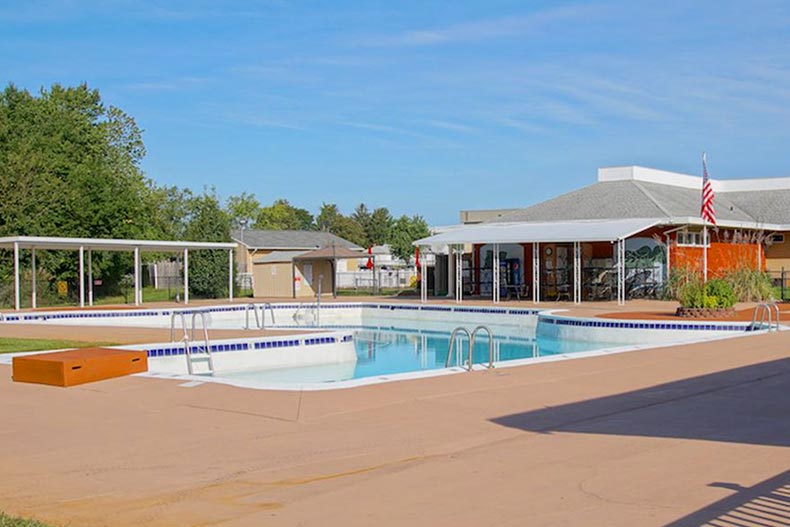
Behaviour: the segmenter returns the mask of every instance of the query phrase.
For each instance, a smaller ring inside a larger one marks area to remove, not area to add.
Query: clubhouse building
[[[435,230],[433,235],[415,242],[422,254],[434,253],[436,265],[422,282],[422,295],[448,296],[459,301],[468,296],[492,298],[496,303],[503,297],[523,299],[584,301],[593,300],[619,300],[661,296],[671,269],[685,268],[715,277],[739,269],[757,269],[778,272],[790,267],[790,178],[711,180],[715,194],[716,225],[704,227],[700,214],[702,177],[635,166],[599,168],[597,183],[522,209],[461,211],[461,224]]]

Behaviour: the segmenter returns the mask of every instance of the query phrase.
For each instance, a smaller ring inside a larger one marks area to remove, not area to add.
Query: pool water
[[[226,373],[218,373],[218,377],[245,382],[260,383],[321,383],[439,369],[445,368],[450,340],[450,332],[375,328],[371,329],[356,329],[353,334],[357,358],[356,362],[315,366]],[[525,359],[601,349],[612,346],[607,344],[565,341],[541,337],[535,338],[520,336],[494,337],[495,357],[497,361]],[[473,364],[488,364],[488,336],[482,331],[477,336],[473,353]],[[468,352],[468,340],[463,336],[457,338],[451,366],[465,366]]]

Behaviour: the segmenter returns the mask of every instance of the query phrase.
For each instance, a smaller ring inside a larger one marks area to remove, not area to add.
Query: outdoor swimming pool
[[[354,329],[353,341],[356,354],[356,362],[288,368],[251,370],[226,373],[217,373],[215,377],[251,383],[327,383],[441,369],[445,368],[452,331],[362,327]],[[493,326],[491,330],[494,334],[493,345],[494,357],[497,362],[541,357],[587,351],[612,347],[608,344],[570,341],[563,341],[548,337],[532,338],[516,335],[519,329]],[[473,365],[487,365],[489,358],[489,342],[486,332],[479,332],[473,352]],[[469,342],[465,335],[457,338],[450,366],[466,366]]]

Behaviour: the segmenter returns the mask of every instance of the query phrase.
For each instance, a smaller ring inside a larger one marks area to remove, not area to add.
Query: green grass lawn
[[[6,353],[49,350],[71,348],[80,348],[96,346],[111,346],[117,344],[106,342],[90,342],[50,339],[9,338],[0,337],[0,353]],[[0,523],[0,527],[3,527],[5,524]]]
[[[0,512],[0,527],[51,527],[46,524],[33,520],[20,518],[16,517],[12,517]]]

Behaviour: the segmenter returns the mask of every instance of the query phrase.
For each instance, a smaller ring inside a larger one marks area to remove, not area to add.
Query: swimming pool
[[[343,363],[272,369],[268,368],[214,374],[218,378],[254,384],[273,383],[335,383],[354,379],[377,378],[407,373],[444,369],[447,362],[451,331],[432,329],[411,329],[388,327],[359,327],[353,328],[353,338],[356,360]],[[493,337],[493,351],[496,362],[535,358],[589,351],[610,347],[611,344],[560,340],[548,337],[528,337],[516,333],[531,333],[515,327],[492,326]],[[489,360],[489,341],[486,333],[481,331],[476,339],[472,361],[476,365],[487,365]],[[466,367],[469,340],[464,334],[456,337],[451,367]]]

